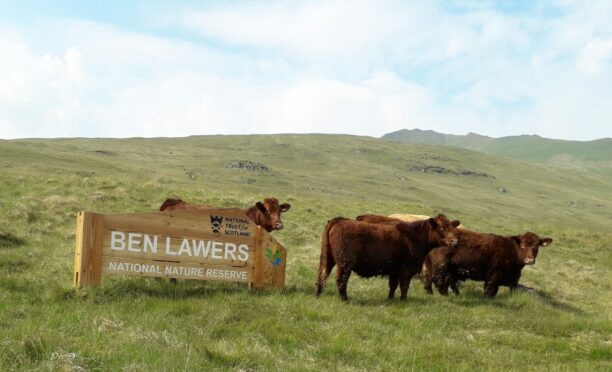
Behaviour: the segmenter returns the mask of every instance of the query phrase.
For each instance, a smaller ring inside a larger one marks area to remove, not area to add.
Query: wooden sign
[[[230,281],[249,283],[251,288],[284,288],[286,260],[286,249],[267,232],[251,220],[239,209],[208,209],[204,210],[116,214],[103,214],[80,212],[77,217],[77,223],[74,286],[79,288],[100,283],[103,274],[129,275],[186,279]]]

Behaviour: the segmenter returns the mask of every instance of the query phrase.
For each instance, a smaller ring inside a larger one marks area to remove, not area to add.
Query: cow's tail
[[[328,277],[335,264],[335,262],[329,240],[329,233],[333,226],[338,222],[347,219],[342,217],[337,217],[328,221],[325,227],[322,239],[320,262],[317,278],[315,295],[319,296],[325,286]]]
[[[174,199],[168,198],[170,199],[166,199],[162,205],[161,205],[159,210],[162,211],[163,211],[175,205],[177,205],[183,203],[184,203],[184,201],[180,199]]]

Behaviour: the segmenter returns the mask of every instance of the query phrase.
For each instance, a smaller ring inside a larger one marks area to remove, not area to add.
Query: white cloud
[[[393,130],[416,127],[460,134],[471,131],[491,135],[533,133],[553,137],[585,139],[612,135],[608,120],[612,115],[612,77],[608,65],[611,53],[612,30],[594,7],[564,4],[565,13],[559,17],[520,16],[498,12],[485,6],[476,6],[471,12],[453,13],[432,3],[315,1],[304,3],[282,2],[263,5],[256,3],[225,5],[176,16],[183,32],[191,30],[200,36],[189,40],[130,31],[105,24],[75,20],[53,19],[40,22],[34,30],[0,29],[0,138],[47,136],[180,136],[193,134],[303,132],[351,133],[378,136]],[[176,23],[162,22],[165,27],[176,27]],[[592,14],[594,22],[583,19]]]
[[[210,37],[237,44],[244,44],[264,48],[287,50],[302,57],[351,55],[367,53],[388,43],[408,24],[416,20],[417,15],[414,10],[404,7],[394,8],[386,1],[378,3],[358,0],[350,3],[339,1],[319,1],[296,3],[288,2],[264,3],[251,3],[235,7],[226,7],[203,11],[189,12],[180,17],[179,22],[206,37]]]
[[[576,60],[576,64],[579,69],[587,75],[592,76],[599,74],[606,66],[612,57],[612,39],[606,40],[595,39],[588,42],[588,43],[580,52]]]

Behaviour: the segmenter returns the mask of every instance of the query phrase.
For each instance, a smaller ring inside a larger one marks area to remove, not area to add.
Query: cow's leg
[[[339,295],[343,301],[348,301],[347,290],[347,286],[349,278],[351,274],[351,270],[340,266],[338,266],[336,272],[336,283]]]
[[[516,280],[516,281],[509,284],[508,286],[511,292],[515,292],[518,288],[518,280]]]
[[[422,272],[421,277],[421,281],[423,285],[425,291],[429,294],[433,294],[432,282],[433,284],[431,273],[427,272]]]
[[[454,279],[450,279],[450,287],[455,294],[455,295],[459,295],[460,294],[459,289],[459,283],[458,281]]]
[[[514,291],[518,288],[518,284],[520,277],[520,272],[516,277],[512,279],[509,285],[510,291]]]
[[[448,295],[448,290],[449,286],[448,282],[442,280],[436,283],[436,287],[438,291],[441,295],[446,296]]]
[[[395,273],[389,275],[389,288],[388,299],[393,299],[395,296],[395,292],[398,286],[399,282],[399,275]]]
[[[400,294],[401,292],[400,300],[407,300],[407,294],[410,286],[410,282],[412,277],[415,273],[414,272],[407,269],[405,269],[400,272]]]
[[[424,289],[428,294],[433,295],[433,284],[431,280],[430,279],[426,279],[425,281],[424,279],[423,285]]]
[[[498,291],[499,287],[499,279],[497,274],[495,273],[494,273],[489,276],[485,282],[485,295],[490,298],[495,297]]]
[[[328,276],[335,265],[335,261],[330,257],[326,259],[321,259],[317,278],[316,289],[315,295],[318,297],[321,293],[326,284]]]
[[[441,295],[447,295],[448,293],[448,282],[446,279],[446,273],[442,268],[438,267],[437,266],[433,274],[433,284],[434,282],[436,288]]]

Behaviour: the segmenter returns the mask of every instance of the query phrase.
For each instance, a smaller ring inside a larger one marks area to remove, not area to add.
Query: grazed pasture
[[[606,163],[565,169],[498,158],[465,150],[435,146],[405,145],[362,137],[309,135],[281,135],[277,136],[220,136],[173,139],[89,139],[0,141],[0,369],[85,370],[199,370],[203,369],[280,370],[330,369],[347,370],[526,370],[610,370],[612,366],[612,192],[612,168]],[[107,277],[100,288],[75,291],[71,288],[76,211],[118,212],[155,210],[165,198],[175,196],[202,204],[245,207],[270,194],[293,205],[284,217],[285,229],[273,234],[288,249],[287,288],[281,292],[250,292],[242,285],[184,281],[174,285],[165,280]],[[327,219],[340,215],[351,217],[365,213],[407,213],[430,214],[442,211],[472,229],[510,234],[531,230],[556,240],[551,246],[541,249],[536,266],[524,268],[522,283],[537,290],[538,296],[502,289],[494,300],[484,299],[480,283],[467,283],[459,297],[427,296],[417,280],[413,280],[408,302],[386,301],[387,280],[350,278],[348,305],[339,300],[332,280],[319,300],[313,296],[322,229]],[[248,170],[235,165],[247,161],[254,165]]]

